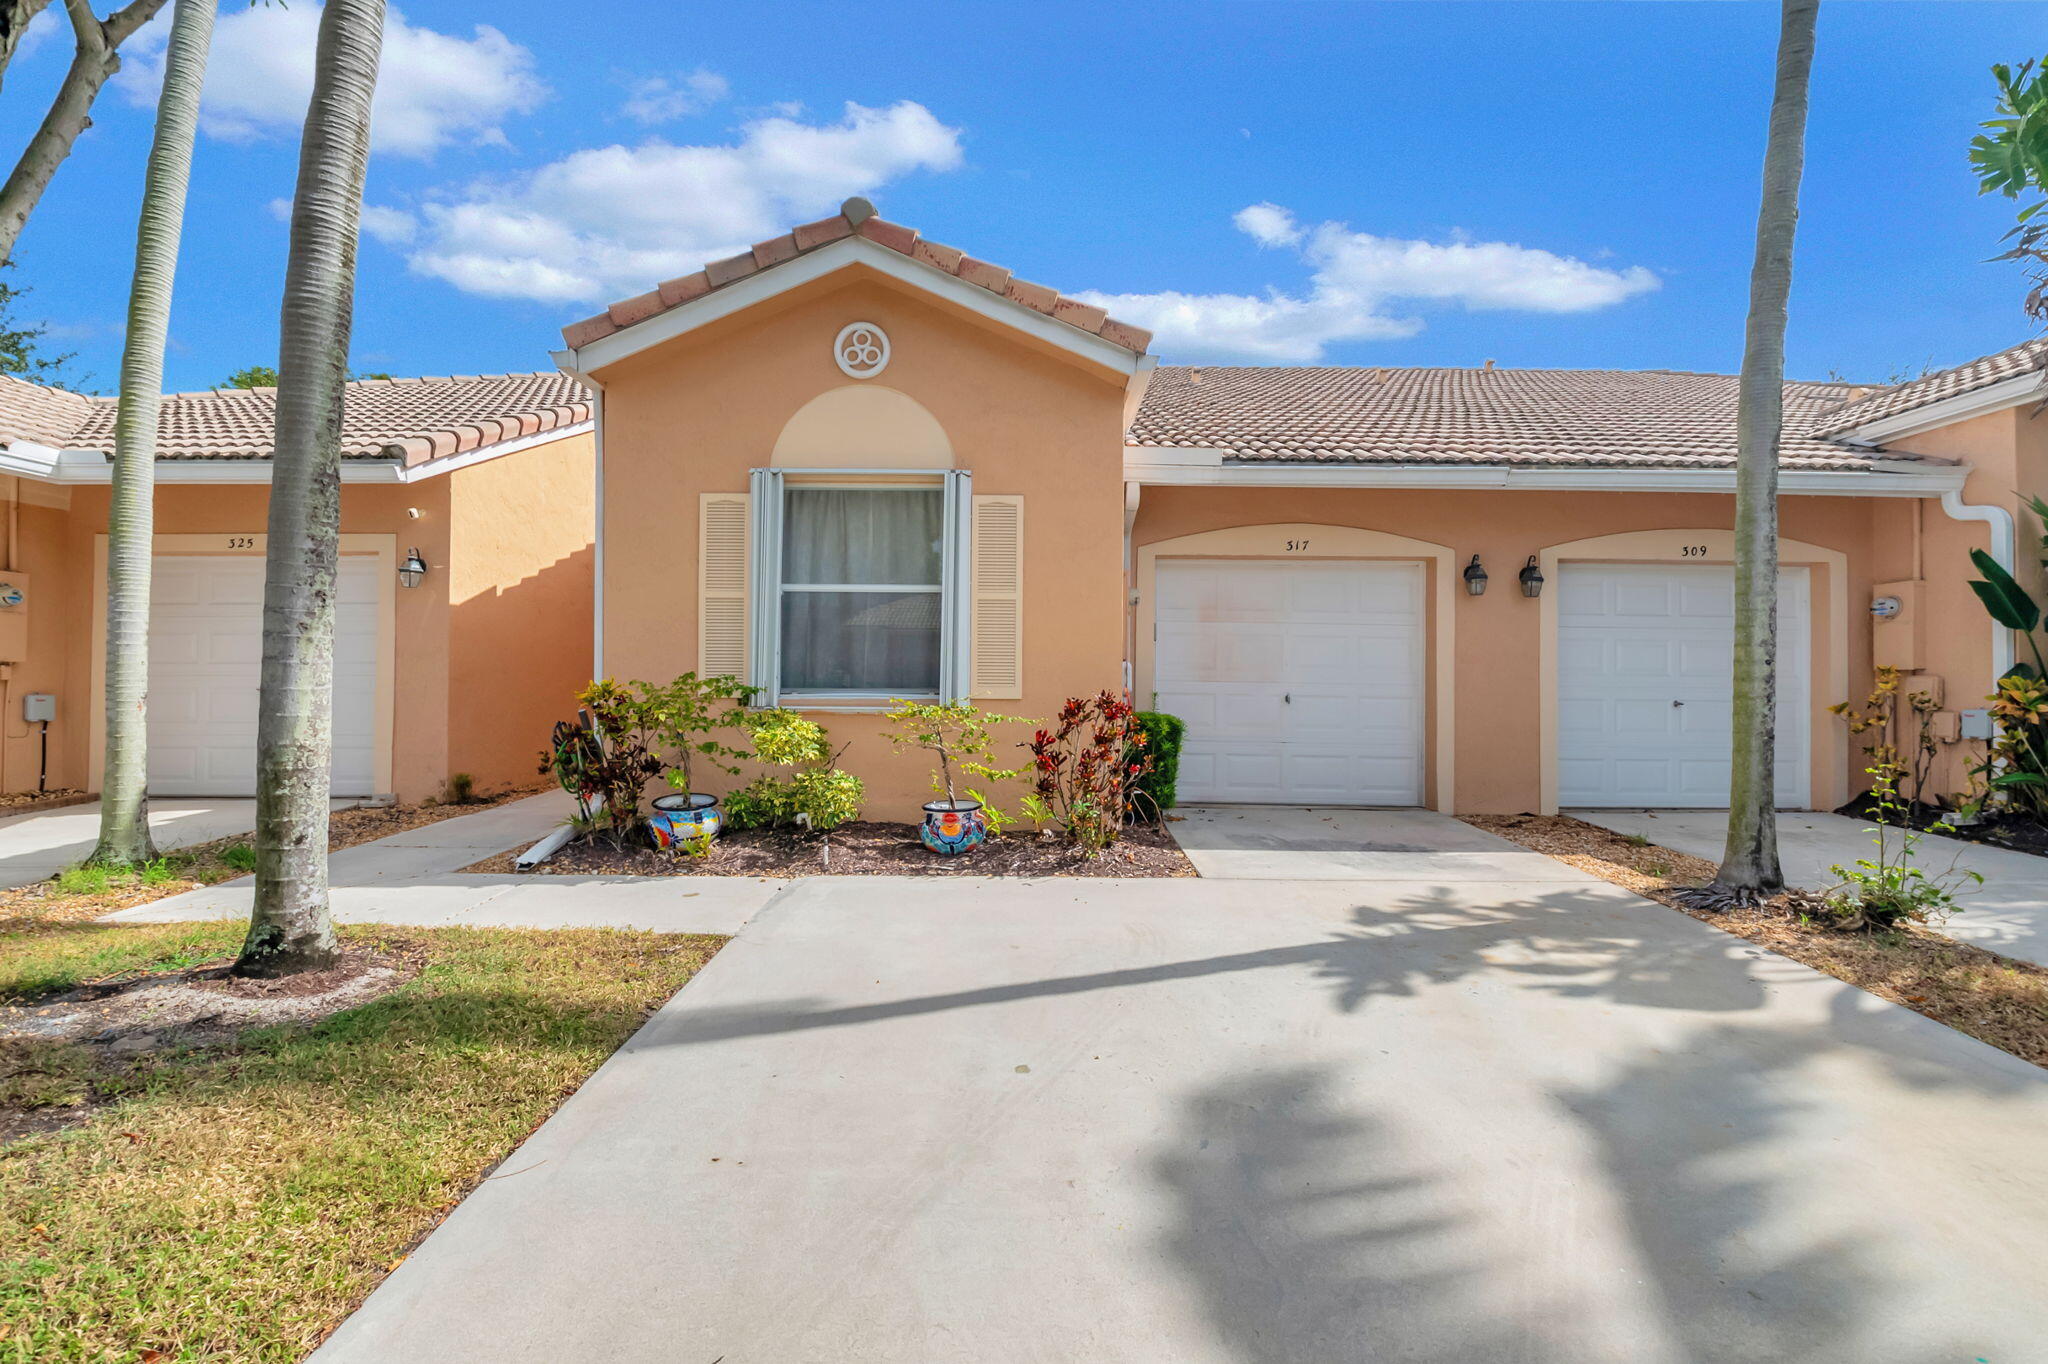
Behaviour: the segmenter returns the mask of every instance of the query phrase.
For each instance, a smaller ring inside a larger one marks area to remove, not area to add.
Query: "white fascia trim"
[[[1830,439],[1855,445],[1874,446],[2025,403],[2038,398],[2048,398],[2048,390],[2043,387],[2048,374],[2033,372],[1995,383],[1987,387],[1926,404],[1849,429]]]
[[[345,484],[403,484],[419,482],[592,430],[593,422],[584,421],[498,442],[408,467],[396,460],[345,459],[340,464],[340,481]],[[58,484],[83,485],[111,483],[113,465],[102,450],[54,450],[17,441],[0,453],[0,473],[24,476]],[[272,465],[269,459],[227,458],[215,460],[158,459],[154,475],[157,483],[262,485],[272,481]]]
[[[763,270],[571,351],[557,353],[557,364],[580,371],[599,369],[857,263],[1129,377],[1144,367],[1143,358],[1127,349],[864,238],[849,237]]]
[[[1169,452],[1147,448],[1142,459],[1126,457],[1125,481],[1158,486],[1207,486],[1323,488],[1395,488],[1706,492],[1734,492],[1734,469],[1670,469],[1619,467],[1538,468],[1515,466],[1225,464],[1220,462],[1158,460],[1152,456]],[[1904,461],[1875,462],[1872,471],[1783,470],[1780,474],[1780,494],[1915,497],[1937,497],[1961,487],[1968,471],[1960,466],[1927,466]]]

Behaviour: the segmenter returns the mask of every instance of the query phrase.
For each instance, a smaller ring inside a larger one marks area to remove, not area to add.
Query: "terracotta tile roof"
[[[0,375],[0,446],[16,440],[61,448],[91,413],[95,399],[68,391]]]
[[[750,251],[711,263],[698,272],[662,283],[650,292],[612,304],[607,311],[562,328],[565,345],[575,349],[845,237],[859,236],[1141,355],[1151,343],[1151,332],[1109,318],[1102,309],[1065,296],[1048,287],[1015,278],[1009,270],[966,255],[958,249],[922,239],[916,230],[878,218],[867,199],[847,199],[838,215],[796,227],[791,232],[755,245]]]
[[[1529,465],[1728,467],[1735,463],[1737,378],[1723,375],[1649,371],[1415,368],[1162,366],[1155,372],[1126,441],[1130,446],[1221,448],[1228,458],[1247,461],[1446,463]],[[1792,469],[1866,469],[1875,457],[1816,438],[1815,424],[1836,412],[1855,385],[1787,383],[1782,465]]]
[[[2048,338],[2037,338],[1932,375],[1880,390],[1841,408],[1815,431],[1817,435],[1836,436],[1868,423],[1971,392],[2048,367]]]
[[[399,459],[412,464],[582,422],[591,418],[590,395],[578,382],[559,372],[355,381],[347,385],[341,446],[346,459]],[[230,389],[164,395],[159,424],[159,458],[186,460],[261,459],[271,455],[276,390]],[[11,435],[62,448],[112,450],[116,409],[114,398],[86,398],[9,380],[0,389],[0,442]],[[65,427],[45,426],[40,435],[10,429],[15,408],[64,412]],[[22,400],[14,389],[30,389],[43,396]]]

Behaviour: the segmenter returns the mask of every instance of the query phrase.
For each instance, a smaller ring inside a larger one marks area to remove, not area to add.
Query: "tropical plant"
[[[762,761],[795,769],[787,778],[765,773],[722,799],[727,824],[736,829],[796,827],[824,833],[860,817],[865,788],[860,779],[838,768],[823,727],[791,710],[774,708],[749,713],[744,723],[753,741],[754,755]]]
[[[269,508],[257,754],[257,865],[250,931],[234,970],[242,975],[279,976],[328,966],[336,954],[328,896],[326,827],[331,785],[332,664],[339,535],[339,442],[352,317],[355,257],[385,8],[383,0],[327,0],[317,30],[313,83],[291,209],[290,242],[280,326],[280,357]]]
[[[1783,412],[1784,348],[1818,0],[1782,0],[1780,33],[1739,386],[1734,556],[1735,602],[1730,807],[1724,855],[1713,882],[1686,897],[1698,907],[1721,909],[1753,903],[1782,891],[1784,884],[1777,850],[1774,767],[1778,561],[1777,493]]]
[[[1990,69],[1998,90],[1996,116],[1980,125],[1989,131],[1971,138],[1968,157],[1978,177],[1980,194],[1996,193],[2016,201],[2029,194],[2048,195],[2048,57],[2039,62],[2028,61],[2015,68],[1999,63]],[[2032,261],[2034,285],[2022,303],[2029,318],[2048,322],[2048,263],[2048,219],[2041,216],[2048,197],[2040,197],[2019,208],[2016,225],[2005,236],[2012,246],[1997,259]]]
[[[1865,770],[1875,776],[1882,773],[1886,787],[1895,793],[1912,792],[1903,798],[1908,812],[1917,815],[1934,804],[1925,798],[1940,745],[1933,728],[1933,716],[1941,709],[1931,693],[1925,691],[1906,693],[1902,691],[1902,673],[1894,666],[1877,667],[1873,687],[1860,709],[1846,701],[1830,707],[1831,712],[1845,719],[1850,735],[1863,739],[1863,751],[1870,764]],[[1903,731],[1909,716],[1912,729],[1910,745]]]
[[[1982,576],[1969,584],[1995,623],[2024,637],[2033,657],[2032,668],[2036,676],[2048,677],[2048,661],[2044,656],[2036,631],[2043,621],[2042,607],[2003,565],[1986,551],[1973,549],[1970,553],[1971,561]],[[2029,496],[2026,503],[2036,516],[2048,522],[2048,503],[2038,496]],[[2037,553],[2044,568],[2048,568],[2048,534],[2041,538]]]
[[[278,381],[278,371],[273,367],[259,364],[245,367],[230,374],[224,382],[223,387],[241,390],[252,390],[260,388],[276,388]]]
[[[1857,860],[1852,866],[1833,865],[1831,870],[1841,881],[1821,897],[1837,928],[1895,931],[1911,923],[1938,921],[1954,910],[1956,889],[1984,882],[1981,874],[1958,866],[1954,858],[1947,869],[1931,875],[1917,864],[1917,852],[1925,833],[1911,827],[1912,810],[1897,786],[1899,767],[1895,764],[1876,764],[1867,770],[1873,779],[1871,798],[1877,825],[1865,831],[1875,836],[1875,857]],[[1947,833],[1955,826],[1945,817],[1933,824],[1927,832]]]
[[[147,690],[153,532],[154,469],[166,339],[199,106],[215,14],[215,0],[176,0],[154,138],[146,170],[118,400],[108,516],[105,660],[105,737],[99,836],[92,862],[130,868],[157,857],[149,829],[147,802]]]
[[[1106,690],[1092,699],[1070,698],[1064,704],[1052,730],[1039,729],[1027,744],[1035,778],[1031,796],[1023,806],[1025,817],[1054,824],[1064,837],[1091,858],[1116,840],[1133,811],[1134,793],[1150,766],[1145,736],[1134,720],[1135,710],[1123,697]]]
[[[31,212],[80,135],[90,124],[90,107],[120,65],[119,47],[161,10],[167,0],[134,0],[100,20],[93,14],[89,0],[60,0],[73,31],[74,57],[51,102],[45,117],[29,140],[0,191],[0,261],[9,258]],[[0,0],[0,75],[4,72],[29,24],[50,0]]]
[[[916,749],[934,754],[937,765],[931,780],[931,790],[949,803],[956,803],[955,774],[980,777],[989,781],[1015,780],[1024,769],[998,769],[989,764],[993,742],[990,726],[1000,723],[1031,723],[1018,717],[983,712],[968,701],[945,703],[916,702],[898,698],[886,715],[891,727],[882,732],[895,750]]]
[[[2048,682],[2028,670],[2017,669],[1998,681],[1997,689],[1988,699],[1994,730],[1983,761],[1971,767],[1971,776],[1978,782],[1987,801],[1996,799],[2006,808],[2039,824],[2048,825]]]
[[[1185,737],[1186,725],[1179,717],[1156,711],[1139,711],[1133,717],[1144,738],[1144,752],[1149,758],[1148,770],[1137,782],[1137,789],[1154,814],[1161,815],[1175,806],[1179,757]]]
[[[577,802],[576,828],[590,836],[603,838],[622,848],[643,822],[642,803],[645,786],[668,766],[656,751],[657,737],[649,722],[647,707],[634,692],[608,679],[591,682],[578,693],[578,720],[557,724],[540,771],[553,777]]]
[[[685,792],[696,792],[695,775],[706,767],[732,776],[740,771],[735,761],[750,754],[715,737],[719,732],[743,729],[747,721],[746,703],[756,691],[730,676],[700,677],[692,670],[666,684],[632,683],[633,699],[654,749],[673,755],[665,777],[672,788]]]

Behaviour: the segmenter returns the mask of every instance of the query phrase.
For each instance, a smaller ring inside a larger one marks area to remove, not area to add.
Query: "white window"
[[[778,470],[754,471],[752,683],[761,689],[763,704],[802,703],[864,707],[895,697],[956,697],[964,693],[966,637],[967,474],[959,471],[924,478],[807,471],[792,477]]]

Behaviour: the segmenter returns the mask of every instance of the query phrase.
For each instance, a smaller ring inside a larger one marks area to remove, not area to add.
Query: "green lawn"
[[[421,1236],[707,960],[724,939],[601,930],[539,931],[343,928],[347,943],[385,946],[424,962],[419,976],[393,994],[308,1028],[249,1030],[231,1047],[155,1056],[114,1077],[86,1059],[82,1048],[0,1042],[0,1097],[60,1103],[90,1083],[113,1101],[78,1126],[0,1146],[0,1360],[299,1360],[368,1293]],[[233,952],[240,925],[56,926],[0,939],[0,999],[15,1000],[128,971],[177,969]]]

